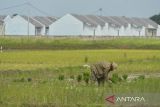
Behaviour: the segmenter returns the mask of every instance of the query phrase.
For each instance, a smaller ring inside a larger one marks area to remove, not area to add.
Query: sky
[[[12,15],[16,13],[17,14],[35,16],[55,16],[60,17],[68,13],[85,14],[101,15],[110,16],[118,16],[137,17],[149,17],[153,15],[158,14],[160,13],[160,0],[0,0],[0,14],[3,15]],[[98,11],[101,7],[102,11]]]

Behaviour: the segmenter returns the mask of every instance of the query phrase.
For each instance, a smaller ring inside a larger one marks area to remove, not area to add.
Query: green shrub
[[[137,78],[140,80],[144,80],[145,78],[145,76],[143,75],[141,75]]]
[[[80,82],[81,82],[82,78],[82,75],[78,75],[77,77],[77,81]]]
[[[22,78],[21,77],[20,82],[25,82],[25,80],[26,79]]]
[[[27,78],[27,81],[30,82],[32,81],[32,78]]]
[[[89,72],[84,72],[83,75],[83,79],[86,83],[87,85],[89,82],[90,75]]]
[[[122,80],[121,77],[117,76],[119,75],[115,73],[116,74],[113,74],[111,79],[109,79],[113,82],[111,83],[116,83],[121,81]]]
[[[23,78],[19,78],[21,79],[14,79],[13,82],[25,82],[25,79]]]
[[[128,76],[129,75],[123,74],[125,75],[122,75],[123,80],[127,80]]]
[[[88,63],[88,56],[85,56],[84,62],[87,63]]]
[[[112,78],[110,79],[112,83],[117,83],[117,80],[114,78]]]
[[[58,79],[60,80],[64,80],[64,75],[59,75]]]

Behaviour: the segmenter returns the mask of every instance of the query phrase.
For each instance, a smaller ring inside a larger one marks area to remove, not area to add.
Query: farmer
[[[98,82],[98,85],[103,84],[104,86],[104,82],[108,80],[108,74],[112,71],[116,69],[118,65],[116,63],[112,62],[99,62],[94,64],[93,63],[90,67],[91,71],[91,76],[92,80],[94,80]]]

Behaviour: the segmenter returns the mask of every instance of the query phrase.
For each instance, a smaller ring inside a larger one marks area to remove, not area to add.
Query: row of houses
[[[55,17],[40,17],[42,16],[31,17],[15,14],[12,16],[0,16],[0,20],[4,23],[2,25],[1,23],[1,28],[4,28],[2,29],[1,30],[1,35],[48,35],[49,33],[49,26],[57,20],[57,18]]]
[[[44,17],[40,16],[30,17],[16,14],[12,16],[0,16],[0,35],[39,35],[60,36],[109,36],[160,36],[160,25],[149,19],[145,18],[139,18],[133,17],[131,18],[122,16],[104,16],[88,15],[68,14],[67,14],[60,18],[52,17]]]

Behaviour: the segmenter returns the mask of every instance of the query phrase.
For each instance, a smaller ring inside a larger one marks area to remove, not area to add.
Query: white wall
[[[46,35],[45,28],[45,26],[43,26],[41,31],[41,35]]]
[[[146,36],[146,28],[144,27],[142,27],[140,34],[140,36]]]
[[[103,30],[105,28],[99,25],[95,28],[95,35],[98,36],[102,36],[103,34]],[[93,34],[94,34],[94,33],[93,32]]]
[[[82,30],[82,35],[89,36],[94,36],[94,32],[95,32],[95,36],[97,32],[95,27],[91,27],[84,25],[83,32]]]
[[[158,25],[157,32],[157,36],[160,36],[160,25]]]
[[[83,23],[77,19],[73,16],[69,14],[68,14],[64,16],[63,17],[56,21],[52,24],[50,25],[49,34],[50,35],[56,35],[58,36],[63,35],[61,36],[68,35],[73,35],[71,36],[76,35],[82,35],[83,33]]]
[[[105,36],[118,36],[118,29],[111,26],[110,27],[108,23],[107,22],[102,30],[102,35]]]
[[[130,37],[131,36],[140,36],[140,31],[143,29],[131,27]]]
[[[11,19],[6,21],[5,24],[5,35],[28,35],[28,21],[27,21],[20,16],[18,15],[16,16]],[[30,23],[29,24],[29,35],[35,35],[35,26]]]
[[[131,24],[128,24],[128,26],[125,30],[125,36],[139,36],[139,30],[141,29],[136,28],[131,26]]]
[[[0,25],[0,35],[3,35],[3,25]]]

